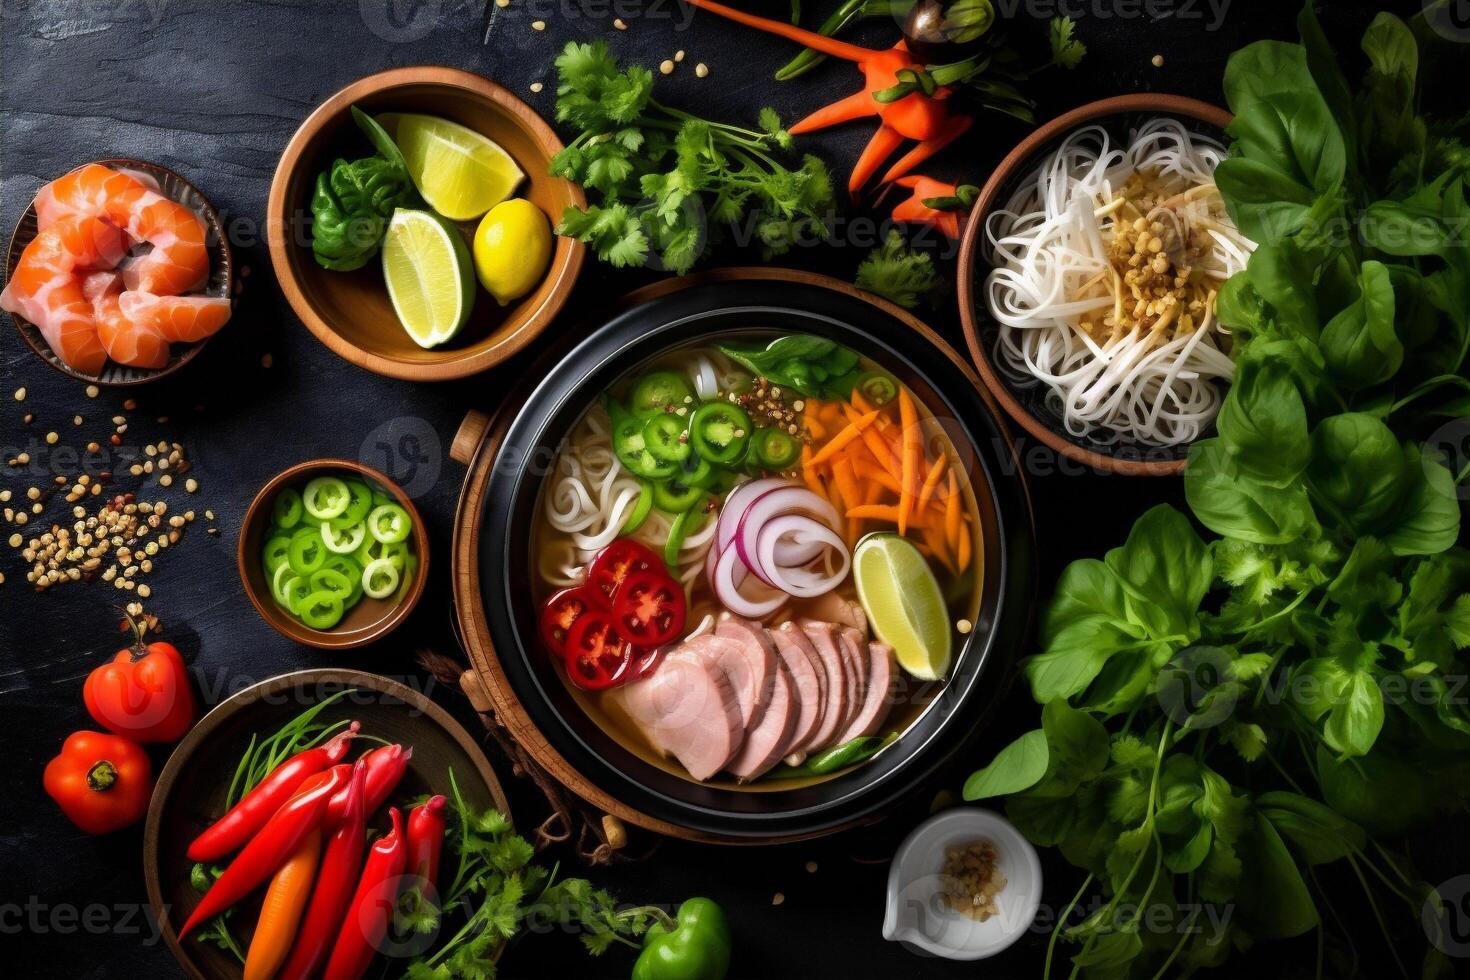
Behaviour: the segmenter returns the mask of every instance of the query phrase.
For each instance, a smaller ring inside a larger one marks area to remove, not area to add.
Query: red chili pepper
[[[629,539],[618,539],[601,550],[589,563],[586,582],[589,600],[605,609],[611,608],[623,583],[631,574],[641,571],[655,571],[666,574],[666,566],[661,557],[645,546]]]
[[[401,812],[396,807],[389,810],[392,827],[389,833],[374,843],[340,929],[323,977],[327,980],[356,980],[364,974],[385,937],[398,897],[398,888],[406,865],[407,853]]]
[[[330,800],[350,779],[351,767],[340,764],[325,772],[315,774],[272,816],[204,895],[179,932],[180,939],[187,937],[195,928],[234,905],[273,875],[306,835],[321,826]]]
[[[443,795],[436,795],[410,811],[407,821],[408,872],[424,880],[431,887],[436,882],[445,830],[447,814],[447,798]]]
[[[571,682],[585,690],[602,690],[625,682],[631,678],[629,672],[633,657],[633,647],[620,634],[609,613],[601,610],[593,610],[580,617],[568,637],[564,664]]]
[[[325,849],[315,886],[299,931],[286,962],[277,975],[277,980],[300,980],[316,972],[325,964],[344,918],[363,865],[366,821],[365,802],[367,767],[365,759],[359,759],[353,769],[348,787],[345,810]]]
[[[370,816],[382,806],[401,780],[412,756],[412,747],[405,747],[399,743],[376,748],[362,756],[361,761],[365,762],[367,770],[364,800],[365,813]],[[347,792],[344,788],[329,804],[328,821],[334,824],[342,819],[347,803]]]
[[[579,585],[557,591],[544,604],[540,618],[540,628],[543,641],[549,650],[558,657],[565,657],[567,635],[577,619],[595,605],[601,604],[598,594],[588,586]]]
[[[322,745],[296,754],[279,765],[217,821],[192,842],[187,851],[188,859],[197,862],[214,861],[244,846],[309,778],[340,762],[347,752],[360,726],[355,720],[348,728]]]
[[[640,648],[658,647],[683,635],[686,618],[686,599],[683,586],[661,571],[649,570],[631,573],[622,584],[612,610],[613,619],[619,633],[633,645]]]
[[[895,221],[932,227],[954,240],[959,237],[961,215],[968,210],[978,192],[972,185],[958,186],[921,175],[912,175],[898,179],[895,183],[913,191],[911,197],[901,202],[893,208],[892,216]]]

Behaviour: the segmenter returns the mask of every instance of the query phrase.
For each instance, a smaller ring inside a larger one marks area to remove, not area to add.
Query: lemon
[[[479,281],[502,307],[533,290],[543,277],[549,261],[551,249],[551,234],[549,222],[542,212],[529,201],[517,198],[500,203],[490,210],[480,223],[474,237],[473,254]]]
[[[384,113],[376,119],[390,133],[403,153],[412,179],[426,202],[441,215],[455,221],[473,220],[509,197],[524,178],[524,173],[506,151],[493,141],[471,129],[435,116],[403,113]]]
[[[872,533],[858,541],[853,558],[853,576],[860,599],[872,628],[881,640],[893,647],[899,664],[914,677],[925,680],[938,680],[947,672],[952,656],[952,638],[947,609],[939,584],[928,563],[912,543],[894,533]]]
[[[425,211],[399,208],[395,210],[387,229],[382,247],[383,272],[389,296],[399,320],[412,339],[423,348],[430,348],[451,339],[467,321],[473,306],[475,287],[470,257],[462,234],[456,226],[438,215]]]

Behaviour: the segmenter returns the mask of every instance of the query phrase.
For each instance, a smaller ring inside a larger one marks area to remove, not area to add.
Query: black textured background
[[[209,195],[230,225],[245,290],[233,322],[182,376],[138,392],[127,439],[174,438],[186,443],[202,488],[196,496],[162,491],[175,508],[214,509],[222,533],[210,538],[196,525],[150,577],[156,593],[148,605],[190,659],[209,699],[280,672],[316,665],[348,665],[425,682],[412,657],[420,646],[457,654],[449,628],[448,541],[462,470],[446,458],[448,443],[466,408],[492,408],[531,355],[459,384],[419,385],[372,376],[336,358],[300,326],[274,285],[259,226],[277,157],[301,119],[338,87],[381,68],[428,63],[465,67],[499,81],[549,115],[553,99],[552,58],[566,40],[605,36],[622,58],[653,65],[683,48],[688,58],[673,78],[658,78],[658,99],[721,119],[751,120],[759,106],[772,103],[788,121],[855,88],[856,73],[833,63],[791,84],[770,79],[794,47],[661,0],[513,0],[505,10],[470,0],[186,3],[179,0],[20,0],[0,7],[0,225],[7,233],[39,184],[84,161],[111,156],[143,157],[177,169]],[[79,697],[86,672],[118,647],[116,592],[100,585],[32,595],[19,558],[6,548],[0,558],[0,711],[5,761],[0,769],[0,970],[11,976],[130,977],[179,975],[173,961],[136,913],[144,901],[139,828],[98,839],[75,832],[41,791],[41,771],[68,732],[91,725]],[[266,627],[241,593],[232,557],[242,510],[259,485],[290,462],[325,455],[360,456],[415,487],[432,531],[436,567],[424,600],[408,625],[377,648],[330,656],[293,645]],[[878,829],[787,847],[733,850],[666,842],[648,862],[590,873],[628,902],[670,902],[705,893],[725,905],[737,935],[734,976],[1038,976],[1047,937],[1033,934],[997,961],[967,965],[920,959],[879,938],[887,856],[930,804],[928,791]],[[1065,0],[1090,51],[1080,69],[1046,75],[1030,85],[1042,119],[1096,97],[1143,90],[1171,91],[1220,102],[1219,81],[1228,53],[1254,38],[1294,38],[1295,1]],[[1068,560],[1110,548],[1148,504],[1180,498],[1178,483],[1079,475],[1036,445],[1023,442],[1038,514],[1043,584]],[[24,448],[46,465],[45,433],[54,429],[73,447],[106,438],[127,394],[107,390],[96,400],[39,361],[6,324],[4,328],[0,437],[7,460]],[[630,968],[629,950],[590,962],[571,936],[523,938],[504,956],[503,974],[512,977],[621,976]],[[924,172],[978,183],[1026,128],[1005,118],[982,116],[974,132]],[[615,273],[589,261],[572,307],[553,330],[579,330],[615,295],[652,279],[648,274]],[[848,278],[873,241],[872,228],[853,223],[835,247],[801,249],[788,263]],[[1310,975],[1311,937],[1233,964],[1230,975]],[[801,140],[843,175],[871,127],[855,125]],[[1325,4],[1324,22],[1341,50],[1351,50],[1376,4]],[[1035,719],[1028,697],[1016,691],[1001,726],[971,753],[976,765]],[[1019,4],[1011,30],[1035,37],[1058,3]],[[1047,901],[1064,904],[1080,876],[1050,857]],[[516,815],[524,827],[542,818],[536,794],[506,777]],[[951,342],[963,346],[952,298],[929,319]],[[19,495],[38,478],[5,467],[0,484]],[[435,692],[471,728],[477,724],[454,692]],[[874,23],[858,39],[889,44],[896,32]],[[808,0],[808,23],[832,6]],[[734,251],[713,261],[759,261]],[[703,81],[691,69],[701,60],[711,68]],[[17,405],[10,394],[23,384],[29,397]],[[1376,946],[1365,927],[1359,946]]]

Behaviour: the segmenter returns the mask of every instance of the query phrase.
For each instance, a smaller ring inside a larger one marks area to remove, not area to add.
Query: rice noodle
[[[1000,326],[996,354],[1014,374],[1047,387],[1046,403],[1060,414],[1067,433],[1109,443],[1125,438],[1156,447],[1195,440],[1212,421],[1224,397],[1218,383],[1233,377],[1233,365],[1222,345],[1227,332],[1215,321],[1213,306],[1220,282],[1243,268],[1254,245],[1220,216],[1212,173],[1226,152],[1218,143],[1188,131],[1178,120],[1158,117],[1134,132],[1126,145],[1116,145],[1102,126],[1090,126],[1072,133],[1000,211],[992,215],[985,230],[996,264],[985,284],[988,307]],[[1150,313],[1152,324],[1138,325],[1133,310],[1137,286],[1129,297],[1110,250],[1120,225],[1136,220],[1126,186],[1140,174],[1173,194],[1149,210],[1145,220],[1163,225],[1163,236],[1179,241],[1189,261],[1171,258],[1191,273],[1186,287],[1195,298],[1178,318]]]

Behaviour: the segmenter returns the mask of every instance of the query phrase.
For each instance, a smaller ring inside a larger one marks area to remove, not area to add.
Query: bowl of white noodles
[[[1024,140],[995,170],[976,201],[960,258],[959,303],[971,357],[997,400],[1024,429],[1057,451],[1101,470],[1141,475],[1180,473],[1192,442],[1209,434],[1233,374],[1230,333],[1215,318],[1216,295],[1227,278],[1244,268],[1254,245],[1234,227],[1212,176],[1226,154],[1224,129],[1231,116],[1223,109],[1179,96],[1139,94],[1096,101],[1052,120]]]

